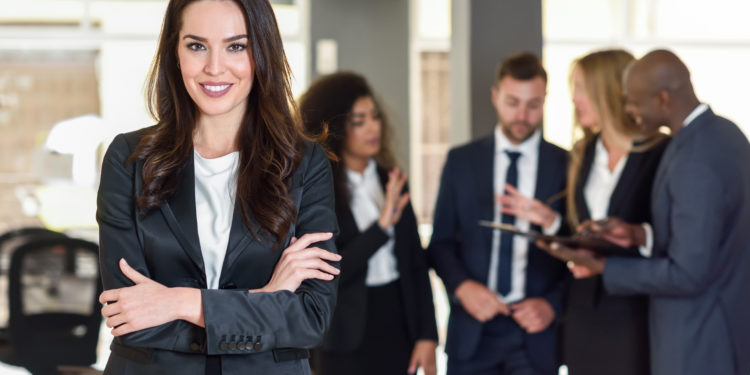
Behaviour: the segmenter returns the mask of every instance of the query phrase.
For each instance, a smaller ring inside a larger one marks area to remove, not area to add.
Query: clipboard
[[[479,220],[479,225],[481,226],[499,230],[505,233],[523,237],[532,242],[539,240],[546,242],[557,242],[564,246],[571,248],[585,248],[593,251],[602,256],[616,256],[637,257],[641,255],[636,248],[629,249],[621,247],[602,238],[577,234],[569,237],[561,236],[546,235],[537,231],[531,230],[525,232],[512,225],[483,220]]]

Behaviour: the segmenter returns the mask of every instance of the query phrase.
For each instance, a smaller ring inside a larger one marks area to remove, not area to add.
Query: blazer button
[[[261,350],[263,347],[262,343],[258,342],[257,342],[253,345],[253,349],[256,350]]]
[[[219,349],[223,351],[226,351],[228,348],[228,344],[225,342],[221,342],[219,346]]]
[[[237,351],[238,350],[245,350],[246,345],[245,344],[245,343],[241,341],[236,344]]]
[[[237,287],[235,283],[230,282],[220,287],[220,289],[236,289]]]
[[[201,346],[200,344],[196,342],[192,342],[190,345],[190,349],[197,352],[201,350]]]

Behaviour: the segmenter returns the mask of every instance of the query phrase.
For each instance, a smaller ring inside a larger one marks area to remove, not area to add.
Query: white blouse
[[[611,196],[618,183],[628,158],[627,154],[622,157],[615,166],[614,170],[610,171],[609,166],[609,154],[603,143],[602,138],[600,137],[596,140],[594,160],[587,180],[584,189],[584,197],[591,216],[591,220],[600,220],[608,217],[608,212]]]
[[[205,268],[208,289],[218,289],[219,281],[228,244],[233,216],[237,182],[237,173],[239,152],[233,152],[227,155],[212,159],[203,158],[198,152],[194,150],[195,180],[195,192],[198,235]]]

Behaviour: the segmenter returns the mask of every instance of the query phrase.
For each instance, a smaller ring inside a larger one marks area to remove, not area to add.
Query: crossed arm
[[[97,218],[100,230],[100,267],[105,291],[100,300],[108,304],[102,311],[118,340],[125,345],[194,353],[194,344],[204,342],[207,354],[217,354],[222,333],[249,335],[253,333],[263,334],[266,350],[276,347],[311,347],[317,344],[327,328],[335,304],[337,280],[330,281],[339,273],[335,266],[327,262],[339,262],[331,233],[337,229],[333,203],[330,167],[324,153],[317,145],[308,150],[309,163],[302,179],[302,194],[296,229],[303,236],[285,249],[269,283],[259,290],[209,290],[193,288],[169,288],[157,282],[150,273],[142,243],[139,239],[133,201],[135,180],[133,164],[126,166],[125,161],[133,150],[123,135],[116,137],[104,158],[98,200]],[[227,319],[227,309],[241,311]]]

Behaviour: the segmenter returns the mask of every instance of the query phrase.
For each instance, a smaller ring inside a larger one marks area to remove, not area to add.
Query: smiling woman
[[[107,304],[101,311],[115,338],[105,374],[234,374],[238,373],[309,374],[307,349],[319,344],[328,326],[336,296],[339,255],[335,251],[333,232],[337,231],[330,167],[324,150],[303,135],[292,104],[289,70],[273,12],[267,0],[171,0],[168,5],[160,41],[150,77],[149,108],[158,123],[153,127],[117,136],[104,157],[96,217],[100,228],[100,258],[104,288],[100,301]]]

